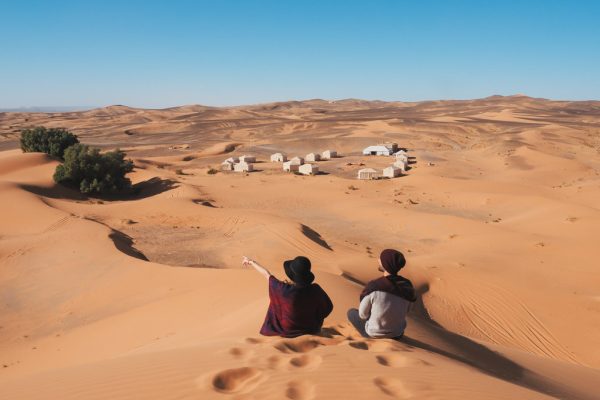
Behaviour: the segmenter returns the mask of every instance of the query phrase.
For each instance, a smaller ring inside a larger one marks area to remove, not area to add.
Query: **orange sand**
[[[0,399],[405,399],[597,399],[600,392],[600,246],[600,102],[558,102],[532,98],[496,96],[482,100],[403,103],[316,100],[226,108],[189,106],[160,110],[144,110],[118,106],[84,112],[44,114],[0,113],[0,161]],[[132,198],[94,199],[52,184],[55,162],[44,155],[13,150],[18,129],[32,125],[61,126],[75,131],[85,143],[126,149],[138,167],[131,176],[140,193]],[[268,302],[265,279],[240,265],[242,254],[255,258],[282,278],[281,261],[302,254],[311,258],[318,280],[336,304],[322,335],[288,339],[259,337],[258,333]],[[344,318],[348,308],[357,306],[360,283],[376,277],[376,255],[386,246],[404,250],[409,262],[404,272],[418,286],[421,299],[411,313],[405,341],[361,339]],[[393,180],[359,181],[354,178],[360,162],[377,169],[390,164],[390,159],[360,156],[362,147],[385,140],[396,140],[416,161],[407,175]],[[317,163],[325,175],[303,177],[282,173],[280,164],[268,162],[268,155],[279,150],[293,156],[329,148],[339,151],[344,157]],[[256,172],[206,174],[226,157],[245,154],[257,155]]]

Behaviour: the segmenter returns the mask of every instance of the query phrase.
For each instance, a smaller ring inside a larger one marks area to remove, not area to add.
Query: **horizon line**
[[[175,105],[160,107],[152,107],[134,106],[125,104],[115,103],[105,105],[83,106],[74,105],[68,106],[30,106],[8,107],[0,107],[0,113],[50,113],[73,112],[83,112],[112,107],[125,107],[133,109],[156,110],[162,110],[185,107],[197,106],[213,108],[233,108],[297,102],[323,101],[330,103],[349,101],[357,101],[375,103],[423,103],[437,101],[472,101],[489,99],[494,98],[524,98],[545,101],[592,102],[598,102],[600,99],[576,99],[537,97],[530,96],[525,94],[517,93],[519,94],[505,95],[495,94],[484,97],[472,98],[445,98],[418,100],[388,100],[356,98],[352,97],[348,98],[335,99],[313,98],[279,100],[251,103],[220,105],[213,105],[198,103],[192,103]]]

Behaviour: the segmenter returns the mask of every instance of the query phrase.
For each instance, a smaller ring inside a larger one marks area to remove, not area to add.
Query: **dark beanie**
[[[380,258],[382,266],[390,275],[395,275],[405,266],[406,262],[404,255],[400,252],[396,250],[392,249],[386,249],[381,252]]]

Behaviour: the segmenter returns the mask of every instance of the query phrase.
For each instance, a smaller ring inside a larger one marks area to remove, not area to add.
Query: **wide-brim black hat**
[[[285,272],[288,277],[295,283],[302,286],[308,286],[314,281],[315,277],[311,270],[311,263],[309,259],[303,256],[299,256],[292,260],[288,260],[283,263]]]

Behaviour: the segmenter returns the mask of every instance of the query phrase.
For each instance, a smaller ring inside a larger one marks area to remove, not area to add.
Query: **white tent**
[[[322,154],[322,159],[327,160],[338,157],[337,156],[337,152],[333,150],[324,150]]]
[[[357,175],[357,179],[366,180],[374,179],[379,178],[380,175],[378,171],[372,168],[365,168],[359,170]]]
[[[388,156],[392,154],[392,150],[391,150],[384,145],[374,145],[366,147],[363,151],[363,155],[373,155],[384,156]]]
[[[292,164],[299,165],[305,164],[304,163],[304,159],[301,157],[294,157],[288,161],[292,163]]]
[[[270,158],[271,162],[283,162],[287,161],[287,158],[285,154],[281,153],[273,153]]]
[[[305,160],[307,162],[313,162],[320,161],[321,159],[321,155],[317,153],[310,153],[306,155]]]
[[[407,169],[408,163],[405,161],[397,159],[393,164],[393,166],[395,166],[401,169],[403,170],[401,171],[406,171]]]
[[[293,161],[288,161],[283,163],[283,170],[287,172],[291,172],[298,171],[301,164],[293,163]]]
[[[253,171],[253,164],[247,162],[243,162],[242,160],[242,162],[234,164],[233,169],[234,167],[234,171],[239,172],[249,172]]]
[[[227,160],[221,164],[221,170],[226,171],[232,171],[234,168],[235,163],[231,162]]]
[[[397,160],[402,160],[408,162],[408,157],[406,153],[405,153],[398,152],[394,154],[394,155]]]
[[[239,157],[239,161],[242,162],[251,163],[256,162],[256,157],[254,156],[247,155],[243,155]]]
[[[393,165],[383,169],[383,176],[385,177],[392,178],[397,177],[401,175],[401,169],[398,167]]]
[[[299,166],[299,172],[304,175],[316,175],[319,171],[318,166],[313,164],[306,164]]]

